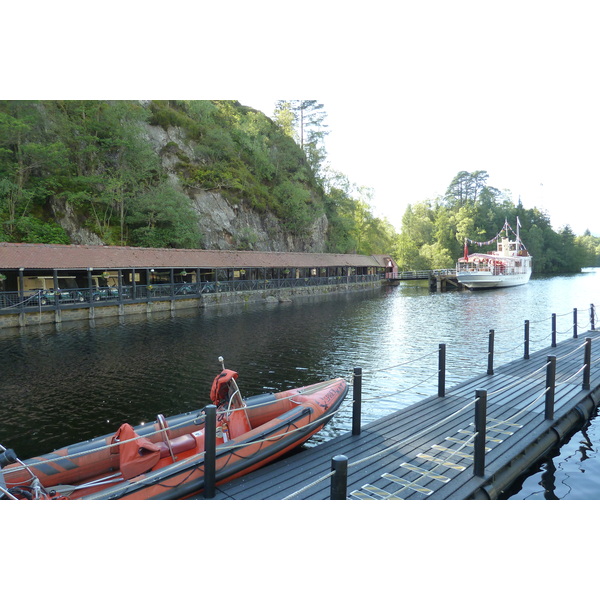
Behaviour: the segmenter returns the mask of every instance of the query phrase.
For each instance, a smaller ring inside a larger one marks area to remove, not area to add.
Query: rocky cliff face
[[[80,216],[77,215],[72,206],[63,200],[58,198],[53,198],[50,202],[50,207],[54,219],[68,234],[70,239],[73,244],[90,245],[103,245],[102,239],[97,235],[86,228]]]
[[[300,238],[285,231],[278,220],[270,214],[260,215],[240,204],[232,205],[218,193],[202,191],[194,194],[193,199],[195,208],[199,216],[199,221],[202,238],[206,248],[225,250],[236,249],[271,251],[324,252],[328,220],[324,214],[314,222],[309,236]]]
[[[170,127],[166,130],[160,127],[147,125],[146,130],[147,139],[161,157],[163,167],[168,174],[172,184],[190,196],[198,216],[199,227],[205,248],[225,250],[238,249],[268,251],[324,252],[328,225],[328,220],[324,214],[317,216],[310,230],[309,234],[301,237],[292,235],[283,228],[279,220],[269,213],[260,214],[246,207],[242,202],[234,205],[218,192],[201,190],[192,191],[183,189],[177,173],[178,154],[184,153],[191,162],[196,160],[193,147],[187,142],[181,130],[177,127]]]
[[[232,202],[217,191],[185,188],[179,178],[177,165],[183,158],[190,163],[201,163],[201,159],[195,154],[194,145],[187,140],[183,130],[175,126],[166,128],[144,124],[145,139],[158,155],[172,186],[189,196],[196,213],[203,248],[225,250],[247,250],[288,252],[325,252],[328,221],[325,214],[316,215],[308,233],[301,236],[291,234],[273,214],[255,212],[241,200]],[[54,197],[49,205],[54,219],[67,233],[73,244],[100,245],[104,243],[100,237],[86,227],[84,220],[66,201]]]

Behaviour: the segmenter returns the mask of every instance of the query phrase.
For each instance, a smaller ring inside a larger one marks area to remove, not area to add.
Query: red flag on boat
[[[467,242],[465,239],[464,250],[464,259],[467,260],[468,258],[468,251]]]

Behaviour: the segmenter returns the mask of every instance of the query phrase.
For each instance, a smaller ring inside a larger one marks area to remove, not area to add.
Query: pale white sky
[[[442,194],[458,171],[487,170],[490,185],[511,191],[515,202],[520,197],[525,207],[547,209],[555,229],[569,223],[577,235],[588,229],[600,236],[600,191],[598,186],[600,122],[600,91],[597,62],[600,55],[600,38],[595,30],[597,9],[589,2],[434,2],[399,2],[393,11],[377,10],[381,2],[347,14],[350,28],[339,32],[329,49],[329,60],[315,77],[302,76],[309,92],[296,97],[316,99],[324,103],[331,132],[326,143],[331,166],[345,173],[352,182],[373,188],[375,213],[385,215],[398,229],[406,205]],[[241,102],[270,113],[275,99],[292,97],[273,93],[275,82],[268,82],[269,96],[259,88],[239,96]]]
[[[327,139],[329,162],[352,182],[373,189],[375,214],[387,216],[398,229],[406,205],[443,193],[457,171],[487,170],[490,184],[508,190],[528,208],[535,206],[548,211],[555,229],[568,223],[578,235],[587,228],[600,236],[600,193],[598,182],[600,123],[600,91],[597,62],[600,52],[595,3],[590,0],[561,1],[549,0],[451,0],[407,1],[304,0],[300,5],[271,0],[239,1],[210,6],[174,0],[170,3],[106,0],[105,9],[84,14],[76,0],[57,0],[54,4],[35,0],[24,5],[7,5],[6,23],[27,17],[30,43],[24,45],[20,28],[7,28],[0,43],[5,58],[0,86],[0,98],[115,98],[234,99],[270,114],[276,99],[316,99],[325,104],[331,133]],[[61,8],[69,10],[70,19],[61,18]]]

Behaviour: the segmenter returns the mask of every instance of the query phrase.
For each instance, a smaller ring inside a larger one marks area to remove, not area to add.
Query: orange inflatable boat
[[[47,454],[22,461],[15,456],[13,451],[0,446],[0,498],[9,499],[172,499],[189,497],[204,490],[205,446],[205,409],[173,416],[167,420],[160,414],[154,422],[135,427],[126,423],[110,435],[71,445]],[[225,368],[214,380],[211,390],[211,400],[216,406],[216,445],[215,478],[217,484],[226,482],[263,466],[302,444],[323,427],[339,408],[348,391],[348,384],[340,378],[282,392],[263,394],[243,399],[236,382],[238,374]]]

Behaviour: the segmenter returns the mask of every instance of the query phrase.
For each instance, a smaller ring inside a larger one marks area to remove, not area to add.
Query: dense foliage
[[[243,203],[256,212],[274,214],[291,234],[302,237],[319,217],[325,214],[329,219],[328,250],[338,252],[389,251],[391,239],[372,239],[370,243],[356,222],[377,223],[362,199],[352,198],[350,188],[336,189],[318,175],[325,157],[318,129],[324,117],[315,118],[314,100],[298,106],[305,112],[307,134],[301,146],[287,130],[260,112],[231,101],[156,101],[152,102],[106,101],[1,101],[0,106],[0,241],[70,243],[69,235],[52,219],[58,209],[75,214],[80,225],[98,236],[104,243],[157,247],[202,247],[197,220],[190,197],[197,190],[217,191],[233,204]],[[170,142],[160,157],[148,139],[147,124],[164,128],[177,127],[185,140],[185,150]],[[162,166],[165,153],[179,176],[180,185],[175,187]]]
[[[84,227],[97,235],[107,244],[121,244],[131,241],[140,245],[186,247],[199,243],[197,228],[193,226],[193,214],[188,197],[170,186],[160,164],[160,158],[143,137],[142,124],[150,118],[150,112],[137,102],[65,101],[29,102],[5,101],[0,104],[0,239],[11,241],[69,243],[69,236],[52,219],[54,209],[65,206],[78,217]]]
[[[521,224],[521,239],[533,257],[534,271],[540,273],[575,272],[586,266],[600,266],[600,239],[592,237],[587,231],[584,236],[576,237],[568,226],[556,232],[552,229],[549,216],[536,208],[526,210],[520,201],[515,204],[506,193],[487,185],[488,174],[485,170],[471,173],[460,171],[450,184],[444,196],[409,205],[402,219],[402,232],[397,239],[395,255],[401,269],[424,269],[451,268],[462,253],[465,238],[483,242],[493,238],[501,229],[506,219],[515,230],[518,217]]]
[[[508,194],[487,185],[488,174],[484,171],[458,173],[443,196],[407,206],[399,235],[388,221],[374,216],[371,209],[372,190],[353,185],[345,175],[329,169],[324,141],[328,132],[323,105],[313,100],[282,100],[275,106],[273,120],[262,113],[233,101],[0,101],[0,241],[70,243],[69,235],[53,218],[58,214],[72,214],[80,227],[94,233],[105,244],[159,247],[203,247],[198,221],[191,198],[198,191],[217,191],[232,204],[243,204],[255,212],[275,215],[288,233],[301,239],[324,214],[328,221],[326,248],[331,252],[393,255],[403,269],[451,268],[462,251],[464,237],[483,241],[497,234],[506,218],[513,227],[520,217],[522,239],[534,258],[535,271],[550,273],[576,271],[583,266],[600,265],[600,240],[588,234],[577,238],[568,227],[553,232],[548,214],[513,203]],[[181,143],[169,142],[159,154],[149,139],[149,125],[178,131]],[[179,177],[176,186],[162,165],[169,164]],[[240,236],[239,248],[246,248],[252,231]]]

